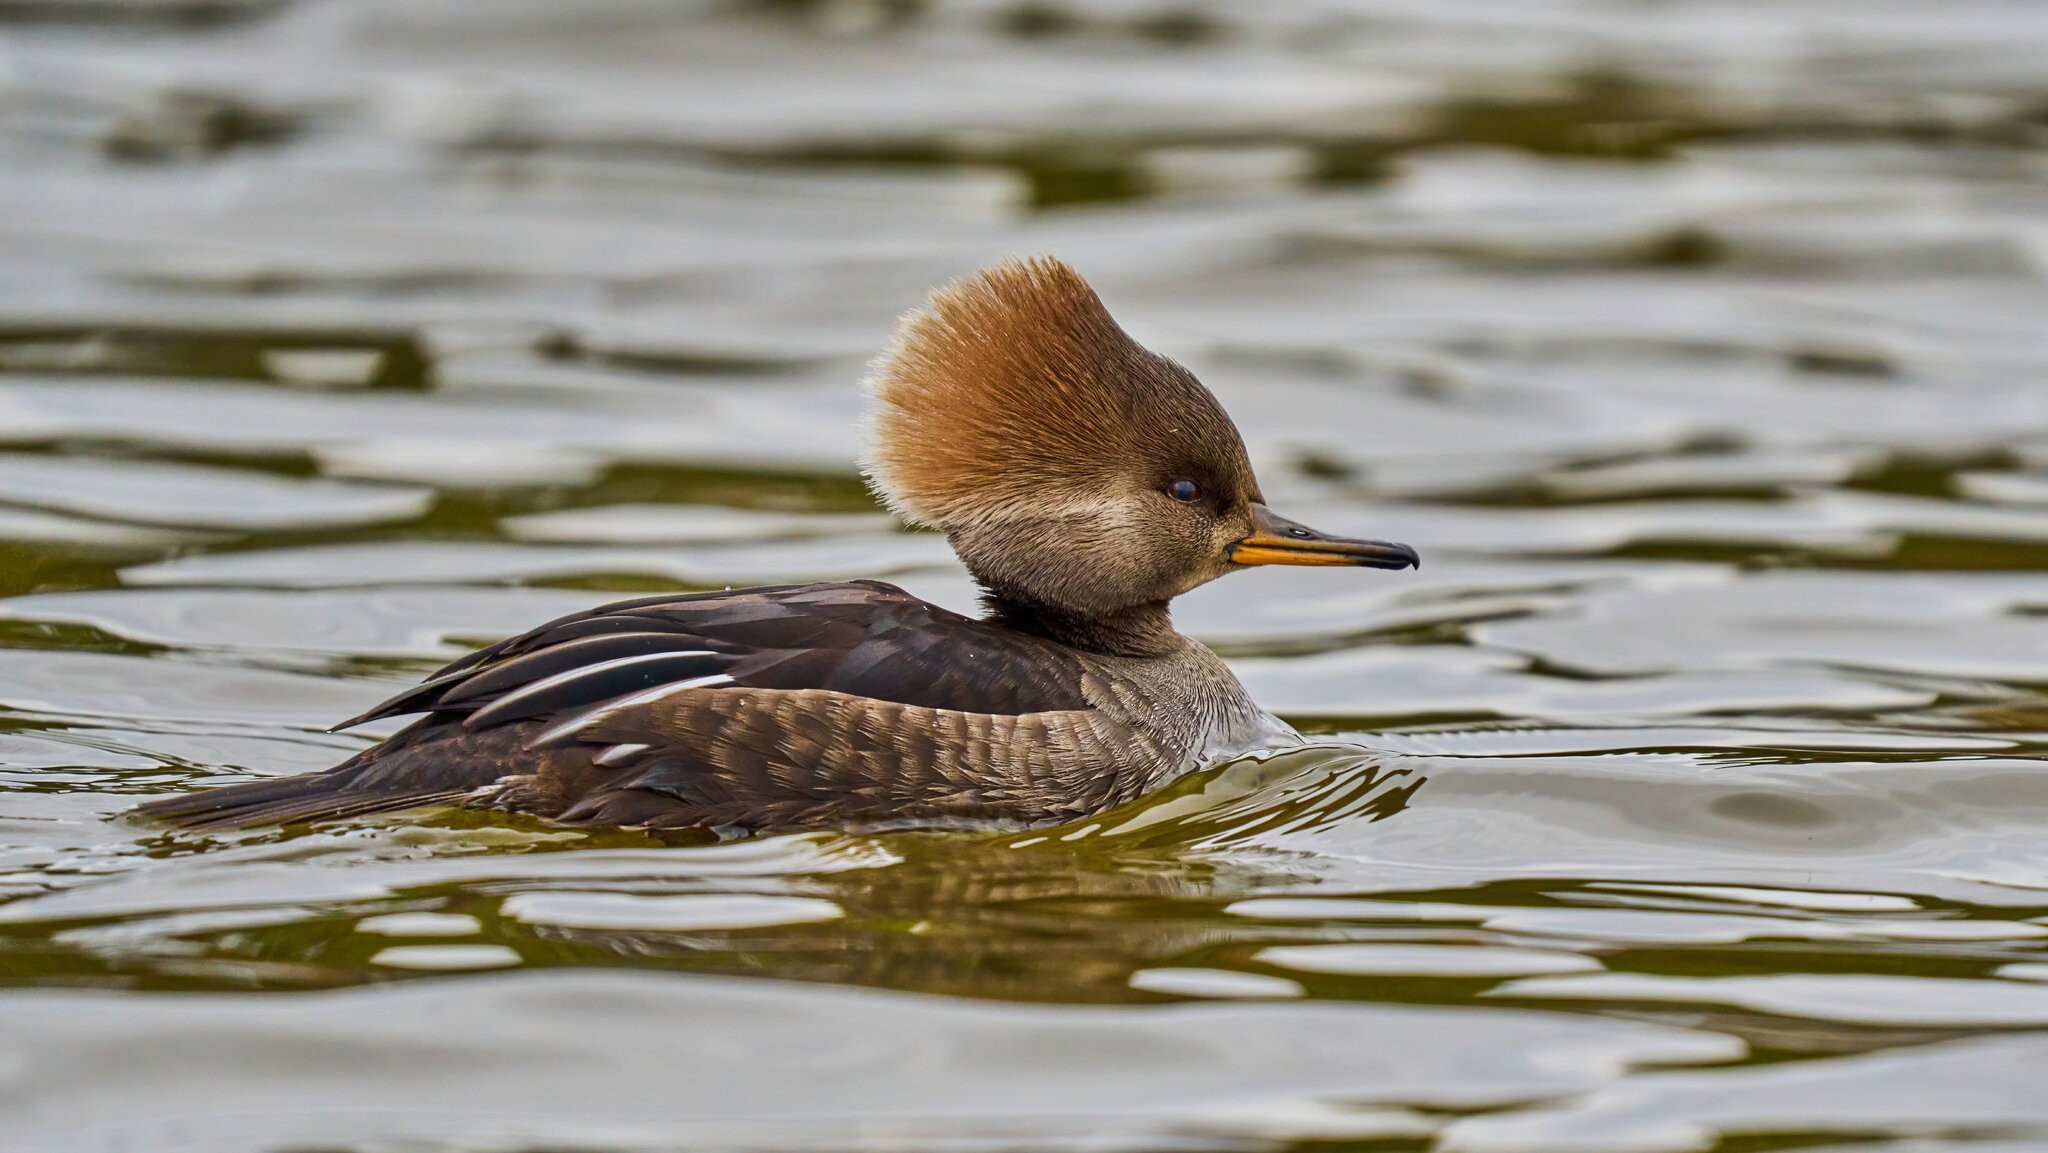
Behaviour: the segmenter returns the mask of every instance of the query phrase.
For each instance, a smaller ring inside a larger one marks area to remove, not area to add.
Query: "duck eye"
[[[1194,481],[1184,478],[1172,481],[1166,487],[1167,494],[1177,501],[1192,504],[1202,499],[1202,489]]]

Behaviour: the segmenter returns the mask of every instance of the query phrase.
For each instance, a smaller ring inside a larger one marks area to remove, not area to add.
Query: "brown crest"
[[[1138,345],[1118,326],[1088,283],[1067,264],[1049,257],[1007,261],[936,291],[925,308],[906,314],[866,383],[872,400],[864,472],[892,509],[912,523],[949,528],[1014,513],[1121,496],[1130,485],[1148,486],[1183,471],[1251,475],[1237,431],[1211,394],[1186,369]]]

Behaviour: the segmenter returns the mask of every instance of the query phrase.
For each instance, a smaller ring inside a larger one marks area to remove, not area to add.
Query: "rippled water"
[[[2048,11],[2027,3],[1159,2],[531,0],[0,0],[0,1148],[30,1150],[1256,1149],[2017,1151],[2048,1141],[2048,250]],[[940,539],[893,530],[853,474],[855,381],[894,317],[930,287],[1008,252],[1055,252],[1079,265],[1138,337],[1195,367],[1239,418],[1275,506],[1323,528],[1414,542],[1421,573],[1253,572],[1187,597],[1178,620],[1231,658],[1256,694],[1326,743],[1228,766],[1104,819],[1038,834],[786,838],[706,847],[467,813],[206,838],[119,818],[142,797],[327,765],[370,738],[321,732],[465,648],[627,591],[877,575],[959,608],[972,595]]]

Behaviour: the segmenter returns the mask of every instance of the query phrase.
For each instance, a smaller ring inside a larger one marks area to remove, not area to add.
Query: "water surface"
[[[1274,1149],[2011,1152],[2048,1143],[2048,382],[2048,14],[2007,2],[1836,4],[742,2],[365,0],[0,3],[0,1148],[30,1150]],[[973,592],[939,538],[896,530],[853,472],[859,374],[895,317],[931,287],[1009,252],[1061,254],[1088,274],[1135,336],[1195,368],[1239,419],[1273,503],[1317,527],[1415,543],[1421,572],[1255,571],[1186,597],[1177,617],[1317,743],[1225,766],[1100,820],[1029,834],[819,835],[710,846],[449,811],[288,832],[188,836],[119,817],[148,796],[327,766],[378,735],[323,730],[474,645],[629,592],[871,575],[964,610]]]

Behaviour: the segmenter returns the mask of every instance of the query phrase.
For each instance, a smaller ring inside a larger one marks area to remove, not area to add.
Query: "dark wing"
[[[567,616],[458,660],[420,684],[335,727],[339,730],[382,718],[419,713],[456,714],[471,732],[523,719],[555,718],[638,691],[693,680],[712,685],[768,689],[818,689],[910,705],[1013,714],[1088,707],[1072,655],[1055,645],[947,611],[882,582],[860,581],[640,598]]]
[[[194,825],[246,825],[353,815],[488,794],[488,803],[596,823],[777,826],[789,820],[740,820],[746,814],[822,813],[864,803],[877,815],[910,797],[958,793],[962,773],[1003,760],[990,743],[1039,738],[1060,749],[1123,739],[1094,712],[1082,663],[1060,646],[949,612],[884,583],[860,581],[641,598],[573,614],[465,657],[341,727],[407,714],[427,714],[408,729],[324,773],[234,786],[145,804],[144,814]],[[1042,779],[1036,758],[1017,769]]]

